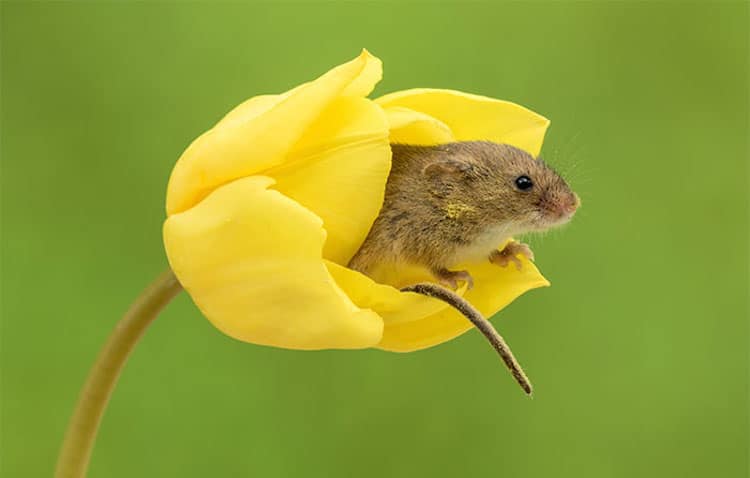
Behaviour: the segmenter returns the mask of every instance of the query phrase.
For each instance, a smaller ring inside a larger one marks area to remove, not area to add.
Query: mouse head
[[[572,217],[580,204],[579,198],[570,188],[563,178],[545,163],[522,150],[509,145],[480,141],[453,143],[448,166],[440,169],[452,171],[451,176],[462,183],[469,202],[478,206],[487,222],[506,227],[510,234],[520,234],[528,232],[543,231],[567,223]]]

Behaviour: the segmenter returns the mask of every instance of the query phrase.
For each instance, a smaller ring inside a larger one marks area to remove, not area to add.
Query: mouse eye
[[[520,190],[522,191],[526,191],[532,188],[533,184],[532,179],[525,175],[523,175],[516,178],[515,183],[516,187]]]

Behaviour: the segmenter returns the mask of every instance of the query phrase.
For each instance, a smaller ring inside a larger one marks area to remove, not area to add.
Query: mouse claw
[[[489,257],[490,262],[505,268],[512,261],[515,265],[517,270],[522,270],[522,262],[518,256],[520,255],[531,261],[535,260],[533,252],[527,244],[515,241],[510,241],[502,251],[496,250],[491,253]]]
[[[465,270],[459,271],[453,271],[443,268],[434,270],[433,273],[440,284],[454,290],[458,289],[458,282],[461,281],[466,282],[469,290],[473,288],[473,279],[469,272]]]

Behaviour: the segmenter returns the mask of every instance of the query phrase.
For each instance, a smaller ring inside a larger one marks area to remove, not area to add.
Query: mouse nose
[[[578,195],[574,193],[570,193],[562,197],[558,203],[558,214],[562,217],[568,216],[572,216],[580,205],[580,199]]]
[[[558,193],[549,194],[544,196],[541,203],[553,220],[563,219],[570,219],[580,205],[581,201],[578,195],[572,192],[556,192]]]
[[[567,212],[571,214],[575,212],[580,206],[581,202],[580,198],[576,193],[572,193],[572,197],[567,207]]]

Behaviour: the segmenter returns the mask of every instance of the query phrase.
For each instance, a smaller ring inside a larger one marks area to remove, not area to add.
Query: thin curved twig
[[[532,395],[532,386],[521,366],[515,358],[510,348],[490,322],[484,318],[480,312],[467,301],[449,289],[433,283],[419,283],[400,289],[404,292],[414,292],[446,302],[471,321],[474,326],[484,335],[499,355],[517,382],[528,395]]]

